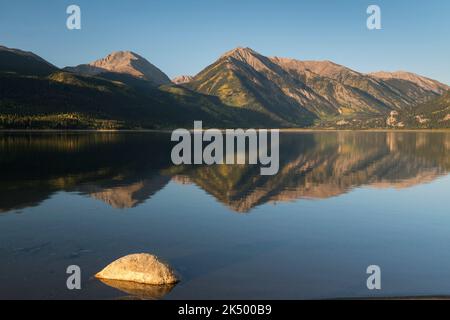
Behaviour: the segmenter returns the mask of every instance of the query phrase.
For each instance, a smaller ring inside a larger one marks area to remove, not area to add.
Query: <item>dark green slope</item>
[[[11,72],[25,75],[29,75],[46,76],[57,70],[57,68],[38,56],[30,52],[27,52],[15,49],[11,49],[0,45],[0,70],[6,72]]]
[[[251,125],[271,126],[276,124],[269,119],[254,112],[235,110],[223,105],[215,98],[202,95],[181,87],[169,86],[159,88],[143,87],[134,87],[121,83],[98,78],[81,76],[63,72],[56,72],[47,77],[33,77],[7,73],[0,73],[0,128],[31,129],[36,128],[71,129],[132,129],[143,128],[150,129],[182,127],[192,128],[194,120],[202,120],[205,127],[230,127]]]

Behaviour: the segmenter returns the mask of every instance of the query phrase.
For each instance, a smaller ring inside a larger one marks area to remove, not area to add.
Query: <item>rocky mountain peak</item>
[[[234,49],[227,52],[221,56],[221,59],[233,58],[234,59],[248,64],[253,66],[260,61],[264,57],[252,49],[247,47],[246,48],[240,47]]]
[[[248,47],[237,47],[223,54],[222,57],[226,57],[243,58],[253,55],[258,55],[258,53],[252,49]]]
[[[125,74],[137,78],[153,82],[157,85],[167,84],[171,82],[167,75],[165,74],[159,69],[141,56],[131,51],[115,51],[103,58],[87,64],[74,67],[65,68],[70,71],[87,75],[96,75],[107,72]]]

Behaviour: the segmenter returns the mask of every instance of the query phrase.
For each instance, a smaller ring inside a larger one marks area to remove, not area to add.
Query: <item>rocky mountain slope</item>
[[[329,61],[304,61],[282,58],[271,58],[277,63],[293,75],[303,80],[306,84],[333,104],[341,115],[356,113],[372,113],[376,114],[383,113],[387,110],[397,110],[423,102],[435,97],[450,89],[450,87],[430,79],[409,73],[394,73],[388,78],[379,73],[369,75],[360,73]]]
[[[425,77],[409,72],[402,71],[390,72],[386,72],[382,71],[380,72],[370,73],[371,76],[381,79],[395,87],[398,86],[399,90],[406,89],[400,85],[401,83],[405,84],[410,83],[415,85],[422,89],[422,90],[430,92],[430,91],[440,95],[444,93],[450,89],[450,87],[444,84],[432,79]],[[409,92],[408,93],[412,94],[411,90]]]
[[[266,57],[249,48],[237,48],[225,54],[197,75],[185,86],[203,93],[217,96],[228,105],[258,110],[276,118],[299,125],[312,120],[317,123],[336,119],[336,122],[353,117],[370,117],[385,116],[394,110],[400,111],[418,104],[426,102],[438,97],[450,88],[439,82],[407,72],[363,74],[329,61],[301,61],[293,59],[275,57],[271,58]]]
[[[225,104],[236,107],[250,109],[267,115],[279,122],[289,126],[300,126],[311,125],[317,116],[310,110],[319,105],[327,105],[332,108],[330,104],[307,87],[300,81],[292,77],[278,65],[269,59],[248,48],[238,48],[224,54],[214,63],[196,75],[192,81],[186,84],[188,88],[205,94],[217,96]]]

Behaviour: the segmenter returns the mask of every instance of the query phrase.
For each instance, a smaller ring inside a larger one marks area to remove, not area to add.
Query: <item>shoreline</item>
[[[174,129],[99,129],[101,130],[93,129],[0,129],[0,133],[172,133]],[[268,130],[278,130],[281,132],[290,132],[294,133],[309,132],[450,132],[450,128],[422,129],[384,129],[382,128],[378,129],[374,128],[372,129],[336,129],[314,128],[251,128],[257,130],[263,129]],[[250,128],[208,128],[223,131],[230,129],[232,130],[241,129],[246,130]],[[191,127],[188,131],[195,131]],[[208,130],[206,127],[201,132]]]

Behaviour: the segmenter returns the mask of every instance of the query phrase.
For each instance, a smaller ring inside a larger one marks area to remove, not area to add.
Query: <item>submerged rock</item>
[[[95,277],[101,279],[126,281],[151,285],[161,285],[174,284],[179,281],[175,273],[170,266],[165,263],[160,261],[156,256],[149,254],[142,253],[140,254],[132,254],[121,258],[111,263],[101,271],[95,275]]]

